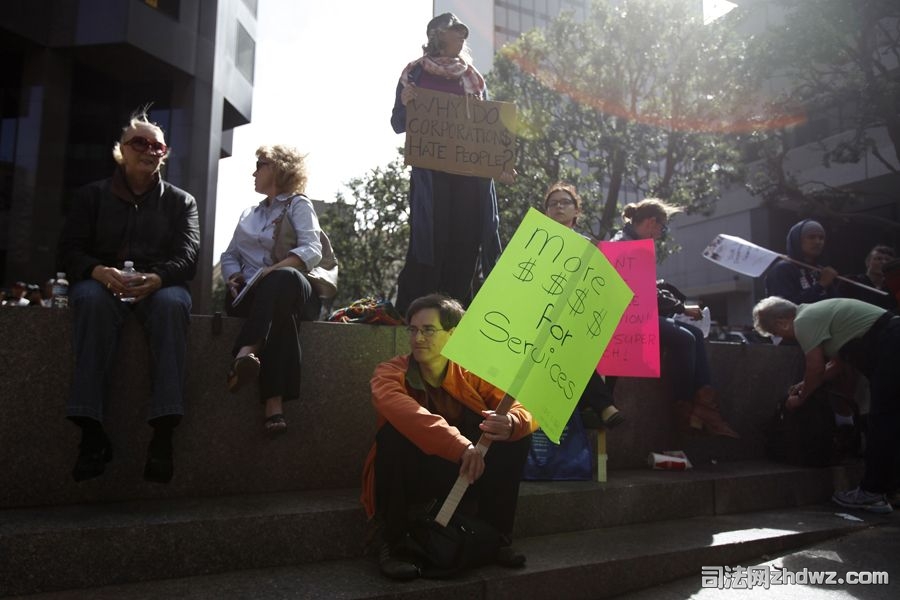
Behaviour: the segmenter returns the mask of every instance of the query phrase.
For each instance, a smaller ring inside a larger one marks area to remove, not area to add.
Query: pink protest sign
[[[597,372],[603,375],[612,375],[638,377],[660,377],[659,327],[656,284],[656,265],[654,241],[649,239],[636,241],[600,242],[598,246],[602,252],[634,293],[632,301],[625,311],[598,365]]]

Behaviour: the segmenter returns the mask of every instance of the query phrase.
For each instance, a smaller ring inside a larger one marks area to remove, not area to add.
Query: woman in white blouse
[[[228,248],[221,256],[222,274],[228,290],[227,309],[229,315],[247,318],[233,346],[234,361],[228,374],[228,389],[235,392],[258,378],[261,401],[265,404],[265,430],[271,434],[282,433],[287,426],[282,407],[283,402],[299,397],[301,354],[299,339],[299,320],[314,320],[320,312],[320,301],[305,275],[320,262],[322,255],[321,232],[315,210],[310,200],[303,194],[307,180],[304,156],[291,146],[261,146],[256,153],[255,190],[266,198],[243,212]],[[277,260],[276,235],[282,240],[279,230],[284,227],[293,229],[297,240],[281,260]]]

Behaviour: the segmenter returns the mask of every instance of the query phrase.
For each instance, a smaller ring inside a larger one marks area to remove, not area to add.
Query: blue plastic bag
[[[592,448],[586,432],[583,426],[579,411],[575,409],[560,437],[560,445],[553,443],[540,428],[532,434],[532,439],[523,474],[523,480],[568,481],[581,481],[592,480],[594,469]]]

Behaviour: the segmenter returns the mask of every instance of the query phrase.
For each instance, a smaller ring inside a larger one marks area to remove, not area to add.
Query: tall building
[[[163,170],[165,179],[195,195],[199,205],[201,233],[201,252],[192,289],[195,313],[209,310],[218,159],[230,155],[233,128],[249,122],[251,114],[255,55],[257,0],[10,0],[0,5],[0,61],[4,65],[0,77],[0,282],[6,285],[15,280],[42,282],[54,274],[56,244],[72,191],[85,183],[110,176],[115,166],[110,149],[133,110],[151,102],[150,117],[165,130],[172,152]]]
[[[472,51],[474,64],[484,73],[491,70],[494,53],[507,42],[515,40],[522,33],[544,26],[564,11],[570,11],[578,18],[583,18],[588,12],[591,0],[494,0],[490,2],[469,2],[465,0],[434,0],[434,15],[452,11],[470,28],[469,45]]]
[[[739,275],[703,259],[702,251],[717,234],[725,233],[738,236],[781,253],[786,252],[785,237],[791,225],[805,216],[794,211],[766,206],[740,184],[724,191],[711,216],[679,216],[673,222],[670,234],[681,247],[681,251],[670,256],[659,266],[658,275],[675,283],[691,298],[710,305],[715,320],[734,326],[750,325],[752,305],[765,294],[763,280]],[[817,181],[838,188],[851,186],[868,194],[858,212],[887,221],[900,222],[900,177],[869,154],[856,164],[823,166],[817,144],[820,140],[835,139],[847,130],[847,107],[809,107],[808,120],[789,132],[794,146],[790,156],[792,170],[798,180]],[[490,2],[470,2],[463,0],[434,0],[434,13],[453,12],[470,28],[469,42],[475,64],[484,72],[491,70],[493,53],[526,31],[544,26],[563,11],[570,11],[577,19],[588,15],[591,0],[494,0]],[[863,260],[869,249],[877,243],[885,243],[900,249],[900,235],[873,224],[871,219],[848,220],[836,217],[820,219],[828,232],[827,261],[842,273],[856,273],[864,270]],[[750,7],[750,17],[743,25],[742,34],[757,34],[783,21],[784,7],[775,0],[685,0],[685,9],[694,11],[708,22],[725,14],[737,4]],[[892,145],[883,129],[871,133],[882,156],[894,154]],[[626,189],[624,202],[640,199]],[[614,5],[623,0],[608,0]]]

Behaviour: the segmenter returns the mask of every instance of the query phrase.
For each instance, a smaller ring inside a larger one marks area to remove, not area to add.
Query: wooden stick
[[[852,284],[870,291],[887,296],[890,294],[887,291],[881,290],[843,276],[838,275],[836,278],[848,283]],[[823,268],[821,267],[811,265],[785,255],[779,255],[782,259],[821,273]]]
[[[597,438],[597,482],[608,482],[607,462],[608,458],[607,451],[606,429],[596,430]]]
[[[459,476],[435,518],[435,522],[442,526],[446,527],[450,520],[469,485],[468,479],[463,476]],[[513,398],[506,394],[497,407],[494,412],[498,415],[505,415],[514,402]],[[491,440],[487,439],[483,433],[476,444],[476,448],[485,457],[491,444]]]

